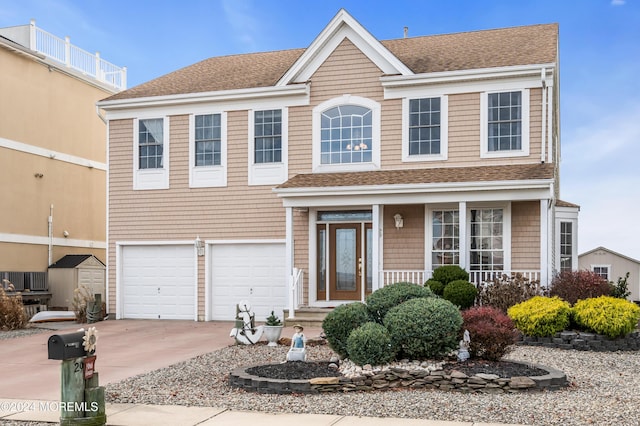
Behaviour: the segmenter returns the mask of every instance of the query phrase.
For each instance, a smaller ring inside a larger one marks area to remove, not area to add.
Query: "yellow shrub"
[[[525,335],[542,337],[551,336],[558,332],[567,328],[570,321],[570,315],[571,309],[569,304],[558,297],[550,297],[536,296],[526,301],[513,306],[508,309],[508,315],[513,321],[516,327]]]
[[[596,333],[605,335],[611,338],[623,336],[634,330],[637,325],[640,318],[640,308],[634,303],[627,300],[606,296],[602,296],[578,301],[573,308],[573,313],[574,319],[577,324],[590,330]]]

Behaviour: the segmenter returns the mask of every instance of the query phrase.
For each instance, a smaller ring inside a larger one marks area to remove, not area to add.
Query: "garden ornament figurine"
[[[470,356],[468,349],[470,344],[470,336],[468,330],[465,330],[463,336],[463,340],[459,341],[458,360],[461,361],[466,361]]]
[[[263,331],[263,326],[255,327],[254,319],[255,315],[251,311],[251,307],[248,301],[242,300],[236,307],[237,314],[236,315],[236,327],[231,330],[230,337],[235,337],[236,343],[248,345],[257,343],[261,338]]]
[[[303,333],[303,327],[298,324],[293,326],[295,332],[293,336],[292,336],[290,349],[287,354],[286,361],[306,361],[306,339]]]

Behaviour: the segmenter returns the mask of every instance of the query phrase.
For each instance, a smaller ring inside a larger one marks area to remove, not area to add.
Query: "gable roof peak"
[[[283,86],[293,83],[306,82],[326,58],[330,55],[340,42],[347,38],[386,74],[413,75],[412,71],[342,7],[334,17],[313,41],[305,51],[277,83],[276,86]]]

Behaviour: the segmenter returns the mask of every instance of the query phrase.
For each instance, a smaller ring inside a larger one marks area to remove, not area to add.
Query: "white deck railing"
[[[293,319],[295,315],[295,310],[299,308],[303,304],[304,300],[304,275],[302,269],[294,268],[291,276],[290,277],[289,288],[290,286],[289,305],[289,314],[288,318]]]
[[[380,285],[384,286],[398,282],[411,282],[417,284],[423,285],[425,281],[432,277],[432,271],[420,270],[382,270],[380,276]],[[536,281],[540,279],[540,271],[535,270],[521,271],[499,271],[469,271],[469,281],[475,284],[490,282],[505,275],[510,276],[517,273],[521,274],[530,281]]]
[[[381,287],[395,283],[400,282],[410,282],[416,284],[423,285],[426,279],[426,271],[422,270],[384,270],[381,272],[380,283]]]
[[[0,29],[0,34],[32,50],[40,53],[49,58],[98,81],[119,90],[126,90],[126,67],[119,67],[101,58],[99,52],[93,54],[71,44],[69,37],[59,38],[35,26],[35,20],[31,20],[29,25],[19,26]]]

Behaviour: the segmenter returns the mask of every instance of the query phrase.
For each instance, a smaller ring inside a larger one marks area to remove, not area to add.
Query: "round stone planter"
[[[440,370],[433,371],[396,368],[355,377],[328,377],[292,380],[274,379],[252,375],[246,372],[253,367],[240,367],[231,372],[229,378],[230,386],[253,392],[278,394],[368,391],[395,389],[436,389],[446,391],[454,391],[497,394],[541,390],[556,390],[567,386],[567,378],[563,372],[552,368],[538,365],[525,364],[546,371],[547,374],[539,376],[502,378],[496,375],[480,373],[470,376],[458,371],[447,372]]]
[[[280,338],[282,330],[283,330],[283,326],[269,326],[265,325],[263,328],[263,336],[268,340],[268,346],[277,346],[277,342]]]

